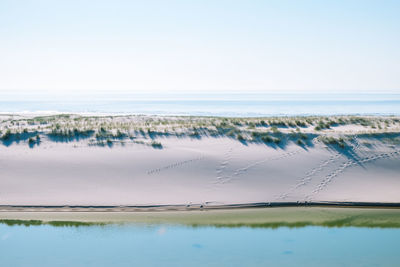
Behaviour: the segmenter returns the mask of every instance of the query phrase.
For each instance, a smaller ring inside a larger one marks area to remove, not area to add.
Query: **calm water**
[[[10,96],[0,96],[0,112],[45,112],[49,111],[60,112],[73,112],[104,113],[177,115],[233,116],[261,116],[326,115],[354,114],[367,115],[400,115],[400,94],[350,95],[328,94],[320,95],[272,95],[264,94],[256,95],[246,94],[224,95],[190,95],[185,97],[178,95],[145,96],[121,95],[81,95],[58,97],[42,95]]]
[[[300,228],[249,228],[245,227],[235,228],[196,227],[159,225],[155,226],[119,225],[76,227],[56,227],[47,225],[33,226],[14,226],[0,225],[0,266],[268,266],[399,266],[400,262],[399,246],[400,242],[400,229],[360,228],[351,227],[331,228],[311,226]]]

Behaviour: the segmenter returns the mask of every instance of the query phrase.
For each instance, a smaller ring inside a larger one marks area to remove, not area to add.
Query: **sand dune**
[[[3,205],[102,205],[106,204],[125,205],[207,203],[216,203],[220,204],[285,201],[349,201],[400,202],[400,150],[393,150],[369,152],[369,156],[349,159],[337,152],[321,145],[305,150],[291,145],[285,149],[275,149],[259,145],[245,145],[228,139],[218,139],[206,138],[201,140],[188,140],[170,139],[162,140],[166,147],[162,150],[130,145],[123,147],[105,148],[81,146],[75,147],[71,144],[55,144],[30,149],[20,146],[14,146],[2,149],[0,156],[1,177],[0,182],[0,200]],[[363,180],[364,175],[376,172],[376,177]],[[229,150],[224,150],[224,145],[230,146]],[[233,157],[233,150],[237,151]]]
[[[273,145],[249,141],[244,142],[228,136],[203,136],[194,138],[175,136],[158,136],[154,139],[162,143],[161,150],[134,139],[122,139],[125,143],[113,141],[112,146],[93,146],[90,139],[75,138],[71,141],[58,141],[42,135],[39,145],[32,147],[27,146],[25,141],[0,146],[0,205],[192,205],[196,204],[205,206],[265,202],[302,202],[306,201],[361,202],[393,202],[400,203],[400,146],[397,135],[389,135],[384,143],[382,137],[354,134],[346,137],[346,147],[342,148],[320,140],[317,135],[307,141],[307,145],[298,145],[294,142],[287,141],[284,145]]]

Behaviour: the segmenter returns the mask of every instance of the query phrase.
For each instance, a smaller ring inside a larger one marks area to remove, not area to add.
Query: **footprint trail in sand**
[[[150,175],[154,174],[158,174],[161,172],[179,167],[187,164],[196,162],[200,160],[204,159],[204,156],[200,156],[195,158],[183,161],[178,162],[165,166],[147,171],[147,174]]]
[[[365,157],[357,160],[353,160],[353,159],[347,161],[342,164],[335,170],[327,175],[316,187],[309,195],[307,195],[305,199],[308,201],[311,201],[315,195],[326,188],[331,182],[348,168],[350,167],[362,165],[362,164],[371,162],[376,160],[388,158],[398,158],[400,155],[400,150],[396,150],[391,152],[381,153],[377,155]]]
[[[307,172],[306,173],[302,178],[298,180],[298,183],[293,186],[286,192],[277,197],[277,200],[280,200],[285,199],[291,194],[301,187],[305,186],[311,182],[313,178],[314,177],[319,173],[321,173],[324,169],[333,164],[336,160],[340,158],[341,155],[338,153],[333,154],[329,159],[323,161],[316,167]]]
[[[280,160],[297,154],[303,151],[304,150],[300,149],[295,151],[284,153],[280,155],[275,157],[271,157],[254,162],[244,167],[237,169],[233,171],[233,174],[224,176],[219,176],[219,177],[215,183],[218,184],[224,184],[232,181],[240,176],[244,174],[250,169],[262,164],[272,161]]]
[[[217,181],[220,181],[226,178],[224,175],[229,164],[231,159],[232,159],[232,153],[233,149],[231,146],[224,155],[223,158],[223,160],[219,165],[216,170],[217,177]]]
[[[299,179],[297,184],[293,186],[286,192],[280,195],[275,199],[280,200],[282,200],[287,198],[292,194],[298,189],[301,187],[308,185],[317,174],[323,172],[324,170],[325,169],[329,167],[341,157],[341,154],[337,152],[333,152],[335,153],[328,159],[323,161],[316,167],[307,172],[301,179]],[[359,149],[361,145],[356,135],[353,138],[354,145],[352,142],[351,144],[352,148],[355,153],[359,154]],[[342,165],[337,169],[340,170]],[[329,148],[326,145],[325,148]]]

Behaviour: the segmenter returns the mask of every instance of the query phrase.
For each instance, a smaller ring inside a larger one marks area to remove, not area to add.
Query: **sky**
[[[148,0],[144,1],[102,0],[34,0],[0,0],[0,93],[31,92],[43,92],[52,94],[110,92],[158,94],[172,92],[187,94],[191,93],[212,92],[313,93],[351,92],[355,93],[378,92],[400,93],[400,1],[338,0],[334,1],[284,0],[198,0]]]

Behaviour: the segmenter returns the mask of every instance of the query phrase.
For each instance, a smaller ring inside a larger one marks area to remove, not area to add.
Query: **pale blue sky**
[[[89,92],[116,90],[123,92],[166,92],[170,91],[201,92],[253,91],[258,92],[377,92],[382,91],[400,93],[400,1],[375,0],[315,1],[256,0],[228,1],[215,0],[201,1],[152,0],[140,1],[105,0],[66,1],[42,0],[29,1],[0,0],[0,93],[12,90],[23,91],[47,91],[56,93],[75,92]]]

